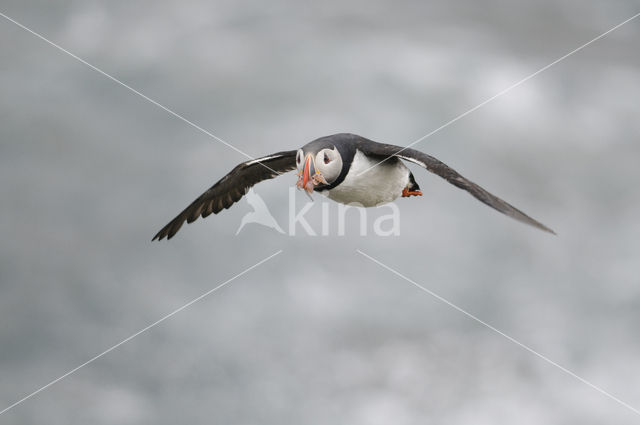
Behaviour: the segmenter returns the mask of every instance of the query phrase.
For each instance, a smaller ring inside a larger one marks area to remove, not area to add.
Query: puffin
[[[297,170],[297,187],[309,194],[317,192],[337,202],[366,208],[389,203],[400,197],[422,196],[422,192],[412,173],[403,161],[414,163],[441,177],[453,185],[467,192],[480,201],[507,216],[551,234],[556,234],[553,230],[466,178],[450,167],[432,156],[414,149],[376,142],[354,134],[340,133],[319,138],[308,143],[299,149],[279,152],[239,164],[196,199],[156,234],[152,240],[170,239],[178,232],[185,222],[191,223],[199,217],[203,218],[229,208],[238,201],[257,183],[291,171]]]

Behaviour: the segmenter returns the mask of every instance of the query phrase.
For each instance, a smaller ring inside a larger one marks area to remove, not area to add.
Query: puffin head
[[[311,142],[299,149],[296,156],[296,164],[298,172],[298,180],[296,186],[310,193],[316,190],[323,190],[333,188],[343,180],[346,175],[351,161],[355,152],[350,134],[338,134],[330,136],[322,137]]]

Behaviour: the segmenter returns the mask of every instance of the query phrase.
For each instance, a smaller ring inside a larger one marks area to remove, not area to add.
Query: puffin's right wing
[[[396,157],[414,163],[443,178],[455,186],[466,191],[482,202],[500,212],[512,218],[535,227],[541,230],[554,234],[556,233],[546,226],[476,184],[462,176],[456,171],[434,157],[414,149],[374,142],[365,139],[358,144],[358,148],[367,155],[380,157],[380,161],[384,161],[392,157]]]
[[[280,152],[242,163],[237,166],[194,201],[184,210],[156,234],[152,240],[161,240],[166,237],[170,239],[174,236],[185,222],[190,223],[194,221],[200,216],[204,218],[212,213],[216,214],[222,210],[228,208],[243,197],[252,186],[264,180],[270,179],[285,172],[296,170],[296,150]]]

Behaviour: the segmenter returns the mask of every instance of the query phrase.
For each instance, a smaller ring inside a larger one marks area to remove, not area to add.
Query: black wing
[[[228,208],[243,197],[250,188],[261,181],[270,179],[280,174],[296,169],[295,159],[297,150],[280,152],[260,158],[242,163],[237,166],[194,201],[183,211],[157,233],[152,240],[161,240],[166,237],[170,239],[174,236],[185,222],[190,223],[194,221],[200,216],[204,218],[212,213],[216,214],[222,210]]]
[[[429,155],[411,148],[406,148],[369,141],[363,141],[358,144],[358,148],[364,153],[373,156],[379,156],[382,161],[392,157],[397,157],[402,159],[420,165],[429,171],[445,179],[449,182],[457,187],[466,191],[485,204],[510,217],[522,222],[533,226],[544,231],[554,234],[556,233],[546,226],[474,183],[463,177],[457,172],[439,160]]]

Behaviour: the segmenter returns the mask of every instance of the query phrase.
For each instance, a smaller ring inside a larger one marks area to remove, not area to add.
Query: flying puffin
[[[445,179],[450,183],[468,192],[483,203],[512,218],[547,232],[555,234],[552,230],[464,177],[438,159],[414,149],[375,142],[354,134],[340,133],[316,139],[297,150],[283,151],[241,163],[200,196],[155,235],[153,240],[171,239],[185,222],[191,223],[200,216],[204,218],[228,208],[243,197],[251,187],[260,182],[290,171],[297,170],[297,187],[309,193],[319,192],[340,203],[370,207],[390,202],[399,197],[422,196],[421,191],[413,175],[401,160],[414,163]]]

